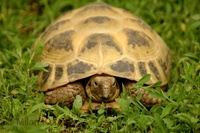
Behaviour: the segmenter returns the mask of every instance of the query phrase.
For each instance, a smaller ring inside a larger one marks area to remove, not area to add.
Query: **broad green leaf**
[[[154,116],[154,118],[159,127],[162,132],[163,133],[168,133],[167,127],[165,125],[163,121],[159,115],[160,114],[155,113]]]
[[[175,117],[184,122],[188,124],[192,127],[195,128],[193,127],[197,126],[197,121],[198,123],[199,119],[192,116],[188,114],[184,113],[180,113],[173,116],[175,116]]]
[[[159,81],[151,85],[147,86],[147,88],[154,88],[160,86],[162,83],[162,81]]]
[[[136,121],[135,125],[136,123],[140,128],[141,129],[146,130],[149,126],[149,125],[153,123],[153,117],[152,116],[144,115],[140,114],[142,115],[138,115],[135,119]]]
[[[33,68],[33,70],[41,70],[41,68],[44,68],[48,66],[49,65],[43,62],[37,62]]]
[[[187,75],[181,75],[182,78],[189,81],[197,88],[198,88],[196,83],[192,78]]]
[[[144,105],[139,101],[132,97],[128,97],[128,98],[132,104],[141,110],[143,110],[148,111]]]
[[[100,115],[104,113],[105,112],[105,108],[104,103],[102,103],[99,110],[98,111],[99,116]]]
[[[171,128],[172,128],[172,127],[175,123],[176,122],[172,119],[168,118],[163,118],[163,121],[166,125],[168,129]]]
[[[167,115],[171,113],[171,111],[174,106],[173,104],[169,103],[163,110],[161,116],[159,117],[163,118],[167,116]]]
[[[151,75],[149,74],[147,74],[144,76],[138,81],[137,82],[134,86],[133,88],[141,88],[146,82],[150,80]]]
[[[122,98],[117,98],[116,101],[121,107],[122,109],[122,113],[127,114],[127,113],[129,109],[130,103],[130,101]]]
[[[40,110],[38,109],[42,110],[44,106],[45,106],[52,109],[53,108],[49,105],[45,105],[44,103],[39,103],[31,107],[29,111],[28,110],[28,114],[30,114],[37,110]]]
[[[125,87],[123,83],[122,85],[122,92],[120,94],[121,99],[122,98],[126,98],[127,96],[128,95]]]
[[[82,105],[82,97],[79,95],[77,95],[75,100],[74,100],[72,108],[74,113],[79,113],[81,109]]]

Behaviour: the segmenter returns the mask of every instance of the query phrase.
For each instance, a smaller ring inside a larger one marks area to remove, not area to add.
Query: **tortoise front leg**
[[[146,89],[141,88],[140,90],[136,89],[132,90],[129,89],[136,83],[133,81],[128,81],[124,83],[125,88],[126,88],[129,93],[129,94],[131,97],[135,97],[136,98],[139,92],[140,94],[141,92],[142,97],[141,99],[141,103],[147,107],[150,108],[154,105],[162,102],[162,99],[157,98],[153,98],[147,91],[144,90]]]
[[[54,89],[47,92],[46,91],[44,102],[47,104],[54,104],[58,103],[60,106],[64,106],[71,107],[76,97],[76,95],[78,95],[82,96],[83,102],[85,101],[86,97],[85,91],[82,84],[79,82],[72,82],[74,83],[70,83],[59,87]]]

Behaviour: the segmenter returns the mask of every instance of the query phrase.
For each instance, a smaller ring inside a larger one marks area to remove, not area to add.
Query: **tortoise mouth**
[[[93,101],[101,103],[102,102],[106,102],[104,103],[109,102],[111,102],[115,100],[115,99],[114,95],[110,94],[107,98],[98,94],[98,95],[95,94],[91,94],[91,97]]]

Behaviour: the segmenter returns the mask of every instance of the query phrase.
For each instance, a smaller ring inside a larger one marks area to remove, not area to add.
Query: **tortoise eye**
[[[97,88],[98,86],[97,82],[95,82],[97,81],[93,82],[94,87]]]
[[[116,85],[116,82],[114,82],[112,86],[113,87],[117,86]]]

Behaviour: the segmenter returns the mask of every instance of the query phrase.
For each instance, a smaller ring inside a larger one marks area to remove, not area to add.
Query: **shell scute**
[[[99,67],[99,68],[103,66],[104,63],[109,62],[110,62],[111,59],[116,59],[120,57],[122,53],[122,50],[118,44],[117,40],[110,35],[105,33],[95,33],[97,34],[92,34],[84,39],[80,46],[80,51],[78,51],[78,53],[79,59],[80,59],[87,62],[91,62],[95,64]]]
[[[152,73],[155,75],[158,80],[162,79],[160,77],[160,76],[159,72],[155,64],[155,62],[154,64],[151,60],[150,62],[149,60],[148,65]]]
[[[147,72],[145,62],[138,62],[138,66],[141,76],[143,76],[147,74]]]
[[[92,34],[92,35],[88,37],[88,41],[86,45],[85,46],[89,49],[90,49],[96,45],[98,44],[103,46],[107,46],[115,49],[119,52],[120,52],[120,48],[119,47],[116,43],[113,37],[108,34],[104,34],[103,33],[99,34]]]
[[[62,66],[56,66],[55,76],[55,80],[59,80],[62,76],[64,71]]]
[[[114,64],[113,64],[109,67],[114,71],[121,73],[126,72],[130,73],[134,73],[134,68],[135,70],[134,65],[132,62],[124,61],[125,60],[120,60],[118,61]]]
[[[106,16],[97,16],[93,17],[90,17],[84,21],[84,24],[95,23],[97,24],[108,23],[108,21],[112,21],[110,20],[112,19]]]
[[[60,26],[61,26],[71,20],[61,20],[63,21],[56,22],[56,23],[49,26],[44,32],[42,36],[42,37],[46,36],[52,32],[58,30]]]
[[[52,67],[48,66],[47,68],[46,66],[46,70],[48,70],[42,73],[42,77],[40,81],[39,81],[41,86],[43,86],[48,80],[48,79],[52,72]]]
[[[83,62],[79,61],[78,60],[75,64],[69,63],[67,66],[67,72],[69,76],[74,75],[84,74],[90,71],[91,71],[91,70],[93,66]]]
[[[124,31],[127,37],[128,43],[128,45],[132,45],[133,49],[137,44],[138,47],[145,46],[145,47],[148,46],[148,47],[150,46],[149,42],[151,41],[151,38],[146,34],[144,32],[131,29],[125,29]]]
[[[72,37],[73,31],[68,31],[61,33],[57,35],[56,35],[50,39],[45,43],[45,47],[47,50],[49,52],[57,50],[61,50],[62,49],[66,51],[73,50]]]

